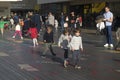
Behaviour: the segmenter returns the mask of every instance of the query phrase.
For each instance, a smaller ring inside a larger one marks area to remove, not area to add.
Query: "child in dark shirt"
[[[44,33],[43,38],[45,44],[45,48],[43,54],[44,57],[45,55],[46,54],[49,49],[53,56],[57,56],[56,55],[53,51],[52,45],[54,42],[53,35],[52,26],[50,25],[48,25],[47,29],[48,30]]]

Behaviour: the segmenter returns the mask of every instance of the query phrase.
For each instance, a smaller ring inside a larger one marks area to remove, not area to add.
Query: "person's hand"
[[[62,48],[63,48],[63,46],[59,46]]]
[[[74,48],[70,49],[73,51],[74,51]]]
[[[102,19],[105,21],[107,21],[107,19]]]
[[[119,40],[119,37],[117,37],[117,40]]]
[[[83,52],[83,48],[81,48],[82,53]]]

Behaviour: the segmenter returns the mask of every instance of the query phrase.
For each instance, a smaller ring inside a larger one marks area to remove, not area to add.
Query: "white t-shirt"
[[[72,40],[71,38],[70,47],[71,49],[78,50],[83,49],[82,41],[82,37],[80,36],[76,37],[78,36],[73,36]]]
[[[15,30],[20,31],[21,29],[21,27],[18,23],[15,28]]]

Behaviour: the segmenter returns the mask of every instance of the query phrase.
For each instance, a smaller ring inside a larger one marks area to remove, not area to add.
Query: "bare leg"
[[[1,28],[1,33],[3,38],[4,29],[2,28]]]

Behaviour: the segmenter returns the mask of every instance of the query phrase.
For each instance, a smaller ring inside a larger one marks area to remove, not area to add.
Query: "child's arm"
[[[61,35],[58,42],[58,47],[61,47],[61,44],[63,40],[62,39],[62,35]]]
[[[74,37],[73,37],[70,42],[70,50],[74,51],[74,45],[73,47],[74,41]]]

